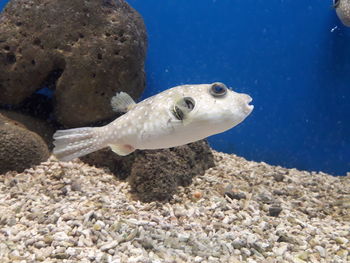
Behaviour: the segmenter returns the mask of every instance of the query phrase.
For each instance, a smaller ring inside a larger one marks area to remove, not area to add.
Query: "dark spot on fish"
[[[175,104],[173,111],[174,116],[179,120],[183,120],[184,116],[184,114],[182,110],[177,106]]]
[[[179,120],[183,120],[185,116],[185,113],[189,113],[190,112],[194,109],[195,105],[195,101],[190,97],[185,97],[183,98],[177,102],[176,103],[173,108],[173,115]]]
[[[193,99],[189,97],[185,97],[184,99],[184,103],[185,102],[188,109],[193,110],[193,109],[195,105],[195,103]]]

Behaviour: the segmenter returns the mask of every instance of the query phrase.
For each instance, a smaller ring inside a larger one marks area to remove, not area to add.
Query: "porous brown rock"
[[[3,174],[9,171],[14,171],[21,172],[27,168],[47,160],[49,156],[49,151],[46,144],[40,136],[35,133],[28,130],[22,125],[16,122],[14,122],[0,114],[0,174]]]
[[[133,163],[138,153],[138,151],[126,156],[120,156],[115,153],[108,147],[95,152],[89,154],[79,158],[84,162],[91,165],[101,168],[108,168],[111,173],[112,173],[120,179],[124,180],[130,175]]]
[[[53,126],[51,125],[46,121],[33,117],[29,115],[18,112],[7,110],[1,110],[0,108],[0,114],[1,114],[9,119],[12,123],[15,122],[25,128],[37,134],[44,140],[47,145],[51,148],[53,147],[52,138],[53,134],[55,130]]]
[[[135,171],[143,169],[142,163],[146,161],[142,159],[144,158],[154,159],[151,166],[156,168],[164,165],[164,159],[168,159],[173,156],[175,160],[181,164],[179,165],[174,165],[167,171],[167,175],[176,178],[176,184],[175,188],[179,185],[184,186],[188,186],[192,181],[193,176],[201,174],[209,168],[214,166],[213,156],[206,139],[186,145],[162,150],[146,150],[142,151],[138,150],[131,154],[126,156],[120,156],[116,154],[108,148],[105,148],[87,155],[80,158],[83,162],[99,167],[106,168],[120,179],[125,180],[132,174],[132,168],[134,176],[136,175]],[[149,171],[142,174],[143,179],[147,181],[147,178],[154,177],[149,175],[151,172]],[[136,159],[136,166],[141,165],[135,170],[133,166]],[[131,178],[131,181],[140,180],[136,178]],[[184,169],[180,168],[183,164],[186,165]],[[159,169],[155,174],[159,177]],[[131,184],[134,185],[139,185],[139,182]],[[150,157],[155,153],[155,157]],[[167,158],[159,157],[161,156],[165,156]],[[163,161],[157,161],[158,158]]]
[[[212,152],[209,145],[206,140],[202,140],[182,146],[171,148],[170,147],[170,151],[174,152],[181,161],[187,165],[186,170],[182,172],[182,176],[178,177],[178,184],[182,186],[186,186],[190,185],[194,176],[203,174],[206,170],[214,166],[214,160]]]
[[[194,176],[204,174],[206,170],[214,166],[214,159],[208,144],[204,140],[186,145],[169,149],[140,151],[136,153],[136,156],[131,168],[130,175],[128,179],[132,190],[136,198],[144,202],[159,201],[165,201],[170,200],[176,191],[178,186],[189,186]]]
[[[140,152],[132,166],[131,175],[129,178],[129,182],[133,193],[135,194],[136,198],[144,202],[148,202],[157,200],[162,201],[168,201],[176,191],[178,184],[178,178],[183,177],[183,172],[190,172],[186,171],[187,165],[179,160],[175,153],[167,149],[158,151],[148,151]]]
[[[119,156],[113,152],[108,148],[103,149],[80,158],[84,162],[97,167],[106,167],[120,179],[128,179],[133,193],[136,198],[142,201],[147,202],[156,200],[161,201],[170,200],[176,191],[178,186],[186,186],[190,185],[194,176],[203,174],[208,169],[214,166],[214,161],[212,153],[208,144],[204,139],[187,145],[167,149],[155,150],[138,150],[127,156]]]
[[[63,126],[70,127],[82,126],[94,122],[109,119],[115,115],[110,105],[110,99],[118,91],[126,91],[134,98],[140,96],[145,86],[144,61],[146,50],[146,33],[143,21],[139,14],[123,0],[11,0],[0,15],[0,104],[19,104],[39,88],[48,87],[55,90],[54,96],[56,117]]]

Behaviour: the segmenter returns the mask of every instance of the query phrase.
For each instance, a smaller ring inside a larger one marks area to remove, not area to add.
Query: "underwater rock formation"
[[[105,167],[109,169],[112,173],[118,177],[119,179],[124,180],[129,176],[131,171],[132,165],[139,151],[137,151],[129,155],[125,156],[120,156],[111,151],[112,150],[108,147],[81,157],[79,159],[88,164],[101,168]]]
[[[208,169],[214,166],[214,161],[212,153],[209,146],[205,140],[201,140],[190,144],[169,149],[137,151],[127,156],[119,156],[108,149],[103,149],[80,158],[84,162],[97,167],[106,167],[120,179],[128,179],[130,183],[132,190],[136,198],[147,202],[155,200],[169,200],[176,191],[178,186],[186,186],[190,185],[194,176],[203,174]]]
[[[105,167],[107,168],[120,179],[125,180],[131,175],[131,172],[135,159],[140,160],[140,156],[144,157],[144,152],[152,153],[157,152],[161,155],[165,155],[174,153],[176,157],[181,163],[185,163],[188,171],[186,174],[181,174],[181,176],[177,178],[178,185],[186,186],[190,184],[193,176],[197,174],[201,174],[209,168],[214,166],[214,160],[208,144],[204,139],[190,144],[173,148],[154,151],[155,150],[143,151],[138,150],[131,154],[126,156],[120,156],[112,152],[110,148],[105,148],[96,152],[91,153],[79,158],[84,162],[97,167]],[[157,166],[161,165],[160,161],[152,164],[152,165]],[[174,177],[175,172],[168,174]],[[187,174],[191,172],[191,176]],[[176,169],[172,171],[178,170]]]
[[[170,147],[170,151],[174,152],[177,156],[182,162],[186,163],[187,167],[186,168],[187,171],[183,171],[182,176],[178,177],[178,184],[182,186],[188,186],[192,183],[192,179],[194,176],[203,174],[206,170],[214,166],[214,160],[212,152],[210,147],[206,140],[202,140],[193,143],[177,147],[171,148]]]
[[[18,104],[40,88],[47,87],[54,90],[56,117],[61,124],[67,127],[76,127],[111,118],[115,115],[110,106],[110,99],[118,91],[125,91],[134,97],[140,96],[145,86],[144,63],[147,42],[145,27],[141,16],[123,0],[86,1],[82,0],[11,0],[0,16],[0,104]]]
[[[53,147],[52,140],[52,136],[55,130],[54,129],[50,124],[45,121],[25,114],[18,112],[7,110],[1,110],[0,108],[0,114],[1,114],[11,120],[22,125],[22,127],[27,129],[37,134],[44,140],[47,145],[51,148]]]
[[[14,171],[21,172],[27,168],[47,160],[49,156],[49,152],[46,144],[40,136],[35,133],[28,130],[21,124],[13,121],[0,114],[0,174],[6,173],[8,171]]]
[[[137,157],[132,167],[131,174],[129,181],[132,191],[136,196],[136,198],[144,202],[148,202],[158,200],[169,200],[176,191],[178,184],[178,178],[182,178],[186,172],[191,172],[185,168],[188,168],[185,163],[181,162],[174,152],[167,149],[159,151],[142,151]]]
[[[157,151],[139,151],[132,166],[130,177],[128,179],[133,193],[135,194],[136,198],[144,202],[159,201],[166,201],[172,198],[172,196],[176,191],[178,186],[187,186],[191,183],[194,176],[204,174],[206,169],[214,166],[214,158],[206,141],[202,140],[203,141],[196,142],[186,145],[169,149],[165,149]]]

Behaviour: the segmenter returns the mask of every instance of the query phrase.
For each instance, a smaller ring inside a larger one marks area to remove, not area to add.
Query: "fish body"
[[[333,5],[336,10],[337,15],[344,25],[350,27],[350,0],[333,0]]]
[[[210,84],[188,85],[178,86],[164,91],[156,95],[146,99],[136,104],[126,93],[117,94],[112,100],[112,106],[115,110],[128,112],[105,126],[93,128],[81,128],[57,131],[54,135],[54,153],[60,160],[67,161],[87,154],[109,146],[115,152],[120,155],[127,155],[137,149],[158,149],[174,147],[200,140],[215,134],[223,132],[235,126],[244,120],[253,110],[253,105],[248,105],[252,100],[249,95],[235,92],[227,88],[224,84],[218,82]]]

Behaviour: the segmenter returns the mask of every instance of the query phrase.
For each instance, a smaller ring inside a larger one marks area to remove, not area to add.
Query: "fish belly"
[[[154,134],[146,136],[144,138],[137,146],[136,148],[141,149],[158,149],[169,148],[183,145],[197,141],[205,138],[213,134],[215,134],[209,129],[178,129],[174,131],[166,134]]]

